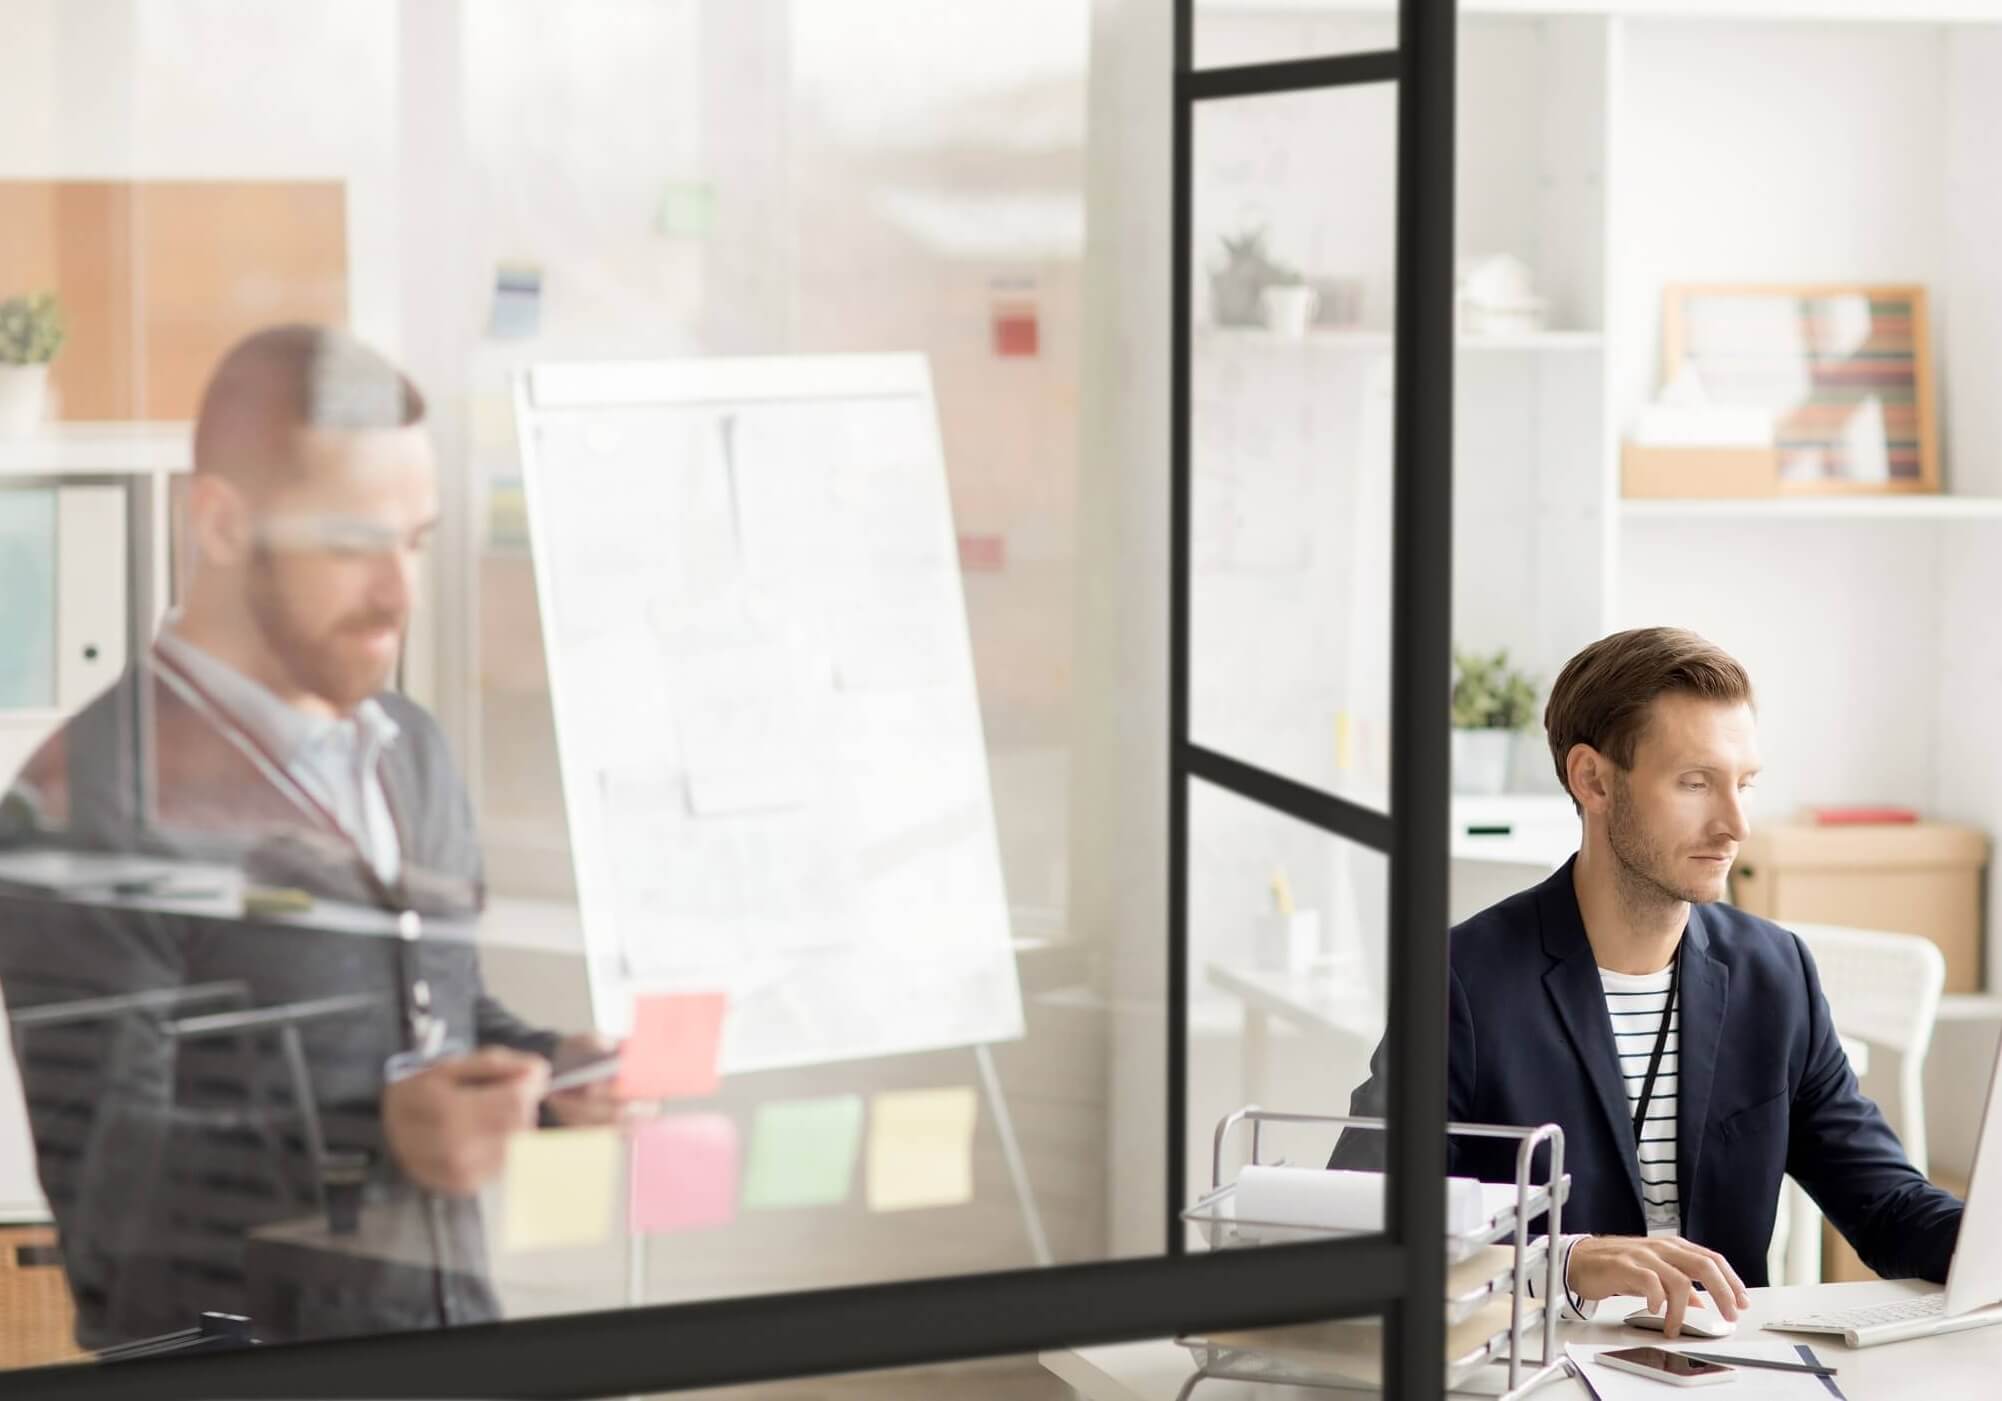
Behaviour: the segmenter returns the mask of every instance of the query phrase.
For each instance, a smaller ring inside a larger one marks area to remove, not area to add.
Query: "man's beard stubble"
[[[252,561],[249,607],[254,620],[266,644],[296,685],[345,712],[382,691],[395,666],[394,655],[382,665],[364,661],[344,663],[330,643],[342,632],[394,624],[400,631],[405,619],[366,612],[339,619],[322,638],[310,637],[288,611],[275,558],[269,550],[259,547]]]
[[[1651,841],[1638,819],[1625,773],[1615,773],[1608,819],[1608,836],[1623,901],[1632,909],[1662,908],[1678,903],[1704,903],[1710,895],[1677,882],[1672,855]]]

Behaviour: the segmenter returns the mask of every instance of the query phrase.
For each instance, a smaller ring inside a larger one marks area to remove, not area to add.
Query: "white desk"
[[[1752,1310],[1739,1323],[1739,1337],[1810,1344],[1822,1361],[1839,1369],[1838,1383],[1848,1401],[1876,1401],[1880,1398],[1925,1397],[1929,1401],[1953,1401],[1992,1396],[2002,1392],[2002,1326],[1858,1350],[1846,1349],[1836,1337],[1758,1332],[1759,1321],[1795,1312],[1872,1303],[1926,1291],[1930,1287],[1901,1281],[1752,1289]],[[1044,1353],[1039,1361],[1087,1401],[1174,1401],[1194,1367],[1189,1352],[1166,1340]],[[1196,1387],[1190,1401],[1328,1401],[1330,1391],[1206,1379]],[[1559,1342],[1644,1344],[1660,1337],[1610,1324],[1564,1325]],[[1536,1397],[1583,1401],[1585,1393],[1573,1379],[1547,1385]],[[1688,1339],[1684,1346],[1723,1353],[1730,1351],[1732,1339],[1705,1341]],[[1628,1310],[1609,1300],[1601,1312],[1616,1318]],[[1664,1386],[1663,1398],[1684,1394]],[[1728,1397],[1730,1390],[1703,1393]]]

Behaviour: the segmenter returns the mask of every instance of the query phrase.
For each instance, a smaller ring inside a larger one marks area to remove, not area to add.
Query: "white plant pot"
[[[1516,731],[1504,729],[1455,729],[1451,731],[1451,754],[1452,792],[1465,795],[1499,795],[1507,790]]]
[[[1260,295],[1265,325],[1278,336],[1296,340],[1304,336],[1317,311],[1319,298],[1313,287],[1299,284],[1266,287]]]
[[[30,436],[42,425],[47,395],[49,368],[47,364],[30,365],[0,365],[0,437],[16,438]]]

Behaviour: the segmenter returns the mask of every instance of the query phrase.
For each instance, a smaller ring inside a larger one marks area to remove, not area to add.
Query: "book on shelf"
[[[1899,805],[1877,804],[1847,804],[1843,805],[1811,805],[1802,809],[1803,819],[1812,825],[1829,826],[1902,824],[1916,824],[1919,820],[1919,813],[1914,809]]]

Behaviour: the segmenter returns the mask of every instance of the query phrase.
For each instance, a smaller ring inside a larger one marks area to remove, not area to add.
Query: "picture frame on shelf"
[[[1663,289],[1663,382],[1672,384],[1692,372],[1709,404],[1767,411],[1774,417],[1770,477],[1746,495],[1936,493],[1942,490],[1927,295],[1923,285],[1843,283],[1748,284],[1672,284]]]

